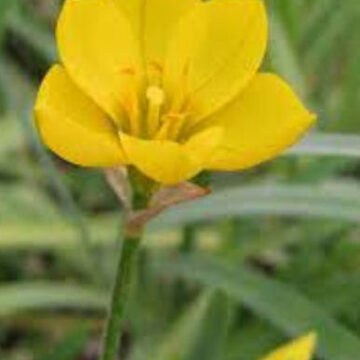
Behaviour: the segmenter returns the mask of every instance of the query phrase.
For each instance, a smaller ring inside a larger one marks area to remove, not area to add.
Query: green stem
[[[141,238],[141,230],[138,233],[134,234],[125,235],[121,252],[119,259],[116,275],[108,317],[105,331],[103,347],[103,352],[101,360],[115,360],[119,345],[119,341],[121,336],[122,324],[130,290],[135,266],[135,261],[137,252]]]

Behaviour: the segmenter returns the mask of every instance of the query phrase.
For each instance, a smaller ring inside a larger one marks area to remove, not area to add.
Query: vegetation
[[[245,172],[210,175],[214,194],[200,201],[180,206],[159,217],[149,227],[139,261],[140,268],[127,313],[126,331],[122,339],[121,359],[134,360],[201,360],[256,360],[289,338],[314,330],[319,334],[318,358],[328,360],[354,360],[360,356],[360,246],[359,238],[360,202],[360,21],[360,3],[356,0],[267,0],[271,15],[271,44],[265,68],[283,75],[319,116],[317,127],[304,141],[279,159]],[[90,360],[96,358],[122,231],[117,201],[100,172],[72,167],[43,148],[34,130],[31,110],[36,89],[44,73],[57,56],[53,31],[61,0],[0,0],[0,336],[0,357],[9,360]]]

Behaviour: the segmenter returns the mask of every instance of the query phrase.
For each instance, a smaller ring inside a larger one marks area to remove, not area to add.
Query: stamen
[[[189,93],[189,80],[190,64],[190,60],[188,60],[185,65],[179,80],[179,87],[176,94],[175,95],[171,108],[171,112],[175,113],[179,113],[185,111],[185,108],[187,104]]]
[[[180,135],[181,131],[185,125],[185,121],[187,117],[186,114],[176,114],[170,113],[172,114],[168,114],[163,117],[163,123],[162,125],[156,134],[155,139],[160,140],[166,139],[171,140],[177,140]]]
[[[148,136],[150,137],[154,136],[160,125],[160,118],[161,108],[165,100],[165,96],[164,92],[160,87],[156,86],[149,86],[146,92],[146,96],[148,100],[148,107],[147,122]]]
[[[160,87],[162,85],[163,67],[159,63],[155,61],[152,61],[148,63],[148,76],[149,84],[152,84]]]
[[[164,140],[169,139],[168,133],[169,135],[171,125],[172,125],[170,121],[164,121],[156,133],[154,137],[154,140]]]
[[[166,139],[175,141],[179,140],[189,119],[190,109],[189,87],[190,59],[188,59],[185,64],[179,79],[178,87],[175,92],[174,96],[170,102],[170,109],[168,113],[162,116],[162,121],[161,126],[156,133],[155,138],[158,139]]]
[[[139,101],[137,91],[137,83],[136,74],[134,69],[129,67],[122,70],[123,75],[127,76],[127,83],[128,83],[126,88],[128,89],[126,94],[124,94],[122,104],[127,114],[129,119],[130,131],[134,136],[139,136],[141,131],[140,114]]]

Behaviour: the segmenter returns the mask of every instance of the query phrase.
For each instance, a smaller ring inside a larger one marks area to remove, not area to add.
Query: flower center
[[[182,129],[185,123],[187,116],[178,112],[170,111],[164,111],[164,107],[166,99],[165,92],[159,86],[151,85],[146,89],[147,108],[146,123],[145,121],[146,131],[146,137],[158,140],[178,140]]]
[[[163,89],[158,85],[162,81],[154,81],[146,88],[142,96],[138,93],[136,84],[135,73],[128,71],[124,74],[127,75],[128,83],[127,92],[122,98],[122,104],[125,111],[127,120],[120,127],[131,135],[148,139],[180,141],[185,126],[189,117],[189,113],[186,98],[186,90],[184,86],[179,86],[179,92],[171,101],[166,95]]]
[[[147,118],[146,120],[147,134],[150,138],[154,137],[157,131],[161,124],[161,109],[163,104],[165,100],[165,93],[160,87],[156,86],[149,86],[146,92],[146,96],[148,103]]]

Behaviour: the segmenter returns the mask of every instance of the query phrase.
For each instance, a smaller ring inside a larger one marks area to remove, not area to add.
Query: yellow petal
[[[315,120],[315,116],[305,109],[294,93],[287,84],[276,75],[268,74],[260,74],[255,76],[249,85],[233,102],[206,121],[200,127],[212,126],[216,125],[224,127],[223,143],[207,166],[212,169],[223,170],[238,170],[250,167],[274,157],[298,140]]]
[[[57,31],[57,40],[61,58],[71,77],[82,90],[86,93],[117,122],[122,116],[122,102],[124,97],[129,96],[128,92],[131,86],[140,86],[141,73],[139,45],[134,36],[129,22],[117,4],[117,0],[66,0],[58,22]]]
[[[72,81],[62,66],[54,65],[43,81],[36,100],[35,109],[36,124],[43,140],[46,145],[61,157],[72,163],[84,166],[96,166],[105,167],[119,165],[125,161],[116,132],[111,122],[103,111],[84,94],[78,88]]]
[[[314,352],[315,347],[316,343],[316,334],[312,333],[308,335],[298,339],[287,345],[275,351],[261,360],[310,360]]]
[[[171,40],[166,58],[164,81],[167,92],[171,94],[176,94],[181,86],[185,86],[191,102],[195,108],[198,117],[203,118],[230,101],[248,82],[254,75],[260,66],[266,49],[267,37],[267,20],[265,8],[261,0],[214,0],[201,3],[180,20]],[[182,85],[186,77],[186,84]]]
[[[215,151],[222,142],[223,138],[223,128],[215,126],[214,127],[210,127],[192,136],[183,146],[184,149],[188,155],[192,160],[193,163],[197,163],[199,167],[203,167],[212,157]]]
[[[144,140],[121,133],[120,136],[121,142],[129,162],[135,166],[142,172],[149,177],[160,183],[167,184],[176,184],[184,180],[191,178],[203,169],[204,165],[211,156],[214,150],[220,141],[222,133],[220,128],[210,128],[199,133],[193,137],[184,144],[179,144],[175,142],[166,140]]]
[[[196,4],[201,0],[119,0],[119,4],[127,15],[131,22],[139,39],[142,39],[143,50],[146,64],[150,72],[159,71],[160,73],[163,66],[164,58],[169,39],[173,29],[181,17],[185,14]]]

